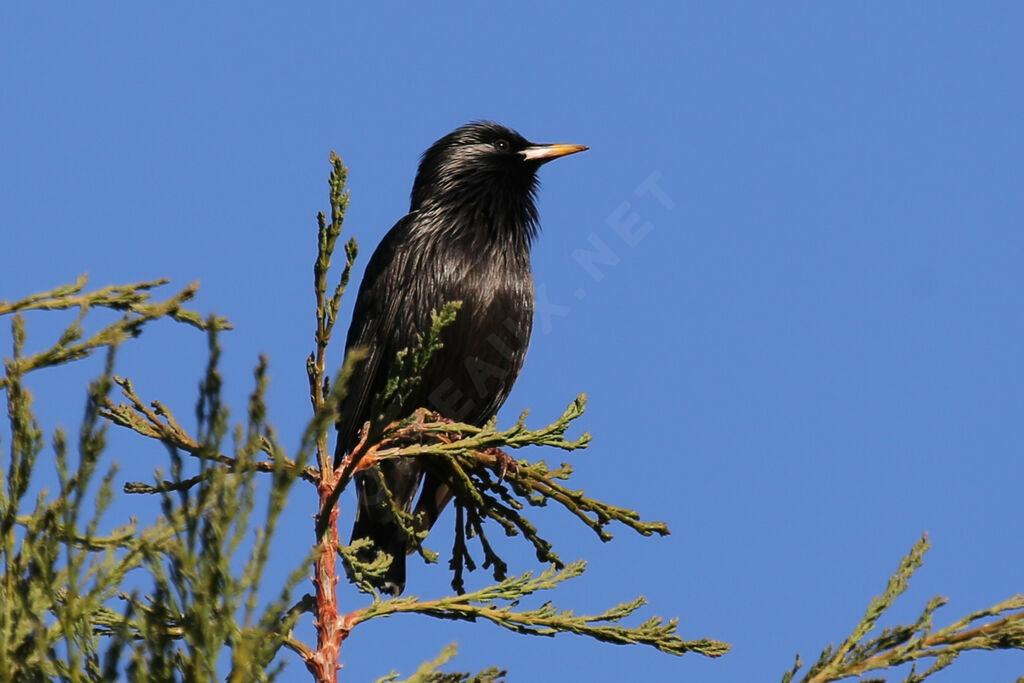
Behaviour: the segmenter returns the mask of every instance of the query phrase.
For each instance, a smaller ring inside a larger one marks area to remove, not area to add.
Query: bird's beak
[[[526,148],[519,153],[528,161],[539,161],[543,163],[557,158],[589,149],[586,145],[557,143],[559,144],[536,144]]]

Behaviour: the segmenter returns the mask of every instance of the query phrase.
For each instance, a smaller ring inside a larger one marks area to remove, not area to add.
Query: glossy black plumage
[[[382,389],[397,351],[415,345],[416,336],[429,330],[432,313],[451,301],[463,302],[454,323],[443,331],[443,347],[433,356],[416,391],[398,409],[402,416],[424,406],[450,419],[483,425],[496,413],[508,395],[523,363],[533,322],[533,282],[528,254],[539,227],[535,199],[538,167],[550,159],[587,148],[577,145],[537,145],[497,123],[477,122],[462,127],[437,141],[424,153],[413,187],[410,211],[388,233],[370,258],[359,290],[345,350],[361,347],[369,353],[354,373],[341,408],[339,454],[347,453],[356,445],[362,424],[375,418],[372,400]],[[379,507],[377,473],[371,470],[356,477],[359,502],[352,539],[368,538],[393,557],[391,569],[378,588],[397,595],[404,588],[406,543],[386,512]],[[380,473],[401,508],[409,512],[422,480],[424,486],[416,508],[428,529],[449,499],[447,487],[410,458],[381,462]]]

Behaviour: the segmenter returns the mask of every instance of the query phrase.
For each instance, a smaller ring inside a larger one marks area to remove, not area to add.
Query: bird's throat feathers
[[[455,188],[443,198],[436,197],[413,208],[420,216],[420,222],[435,226],[443,239],[457,241],[482,251],[497,249],[504,251],[508,249],[528,251],[538,234],[539,226],[537,207],[532,189],[525,194],[513,195],[500,186]]]
[[[462,174],[452,173],[429,179],[433,182],[421,184],[423,178],[418,177],[413,193],[411,209],[419,214],[419,223],[433,225],[449,239],[458,240],[476,249],[529,249],[539,230],[538,213],[535,200],[538,183],[536,176],[532,174],[527,177],[503,177],[499,170],[491,173],[477,171]]]

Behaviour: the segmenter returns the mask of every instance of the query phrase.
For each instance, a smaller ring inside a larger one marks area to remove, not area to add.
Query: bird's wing
[[[402,248],[407,242],[406,237],[415,215],[409,214],[395,224],[378,246],[368,263],[357,297],[346,343],[346,355],[355,348],[362,348],[368,355],[355,369],[349,381],[348,389],[342,403],[342,411],[338,425],[338,435],[344,445],[343,452],[349,452],[358,442],[358,434],[364,423],[372,417],[369,413],[375,396],[384,385],[389,364],[397,351],[405,346],[400,339],[408,335],[395,328],[409,274],[407,249]]]
[[[410,260],[416,259],[415,214],[410,214],[398,222],[388,233],[371,256],[360,286],[346,343],[346,353],[356,348],[364,348],[367,354],[354,370],[342,404],[338,430],[339,446],[336,461],[357,446],[359,432],[365,422],[372,419],[375,398],[385,384],[390,366],[397,352],[414,342],[418,322],[411,317],[409,295],[415,268],[411,267]],[[377,549],[392,557],[391,565],[379,584],[381,590],[396,596],[405,585],[406,536],[397,528],[391,515],[379,508],[381,484],[386,484],[400,509],[409,510],[422,476],[421,464],[410,459],[380,463],[380,471],[370,470],[356,475],[355,481],[358,498],[351,540],[372,539],[373,547],[361,556],[364,561],[372,560]]]

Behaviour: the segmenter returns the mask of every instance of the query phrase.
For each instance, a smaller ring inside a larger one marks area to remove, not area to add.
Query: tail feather
[[[424,484],[413,514],[415,521],[415,528],[417,532],[429,531],[433,526],[444,509],[453,498],[454,494],[450,487],[443,481],[438,479],[428,472],[424,478]]]
[[[360,561],[372,562],[380,551],[391,557],[391,564],[383,576],[371,579],[371,584],[382,592],[398,597],[404,589],[406,581],[405,559],[408,549],[405,532],[398,526],[387,506],[386,490],[390,492],[398,508],[408,513],[423,475],[421,467],[410,459],[402,459],[395,461],[385,461],[375,468],[356,476],[356,482],[359,501],[352,533],[352,542],[367,538],[373,541],[373,545],[359,554]],[[381,485],[382,481],[387,483],[387,490]]]
[[[368,538],[373,541],[373,546],[359,553],[359,559],[364,562],[372,562],[378,552],[383,552],[391,558],[391,564],[383,576],[372,578],[371,583],[378,591],[395,596],[400,595],[404,589],[406,581],[406,546],[401,531],[393,524],[383,524],[365,514],[356,520],[352,535],[352,542]]]

